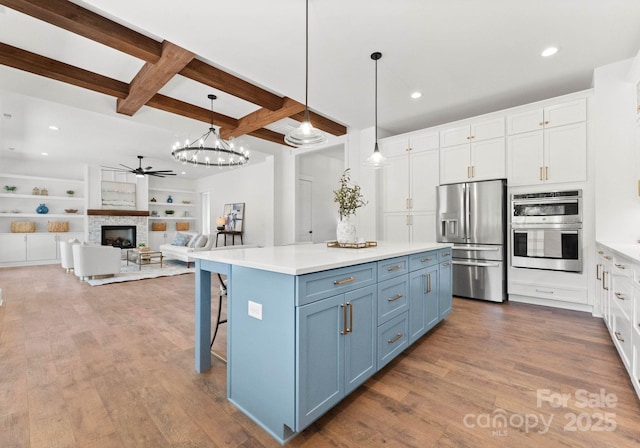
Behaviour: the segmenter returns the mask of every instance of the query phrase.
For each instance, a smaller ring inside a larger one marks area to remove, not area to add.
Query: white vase
[[[356,228],[353,215],[349,215],[343,217],[338,221],[336,230],[338,243],[356,243]]]

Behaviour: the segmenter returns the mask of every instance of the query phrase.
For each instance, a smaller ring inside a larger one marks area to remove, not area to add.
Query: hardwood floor
[[[0,269],[0,285],[5,303],[0,309],[0,447],[53,447],[110,448],[127,447],[279,447],[272,438],[226,400],[226,366],[214,358],[214,368],[205,375],[194,372],[193,334],[194,276],[186,275],[93,287],[80,282],[56,265]],[[293,447],[547,447],[637,447],[640,442],[640,405],[601,319],[582,313],[520,304],[495,304],[455,298],[453,314],[431,332],[287,445]],[[591,398],[591,407],[583,408],[583,391],[613,395],[617,400],[615,407]],[[224,351],[226,331],[223,326],[215,348]],[[566,407],[557,402],[560,393],[566,396]],[[506,425],[499,426],[501,416],[506,417]]]

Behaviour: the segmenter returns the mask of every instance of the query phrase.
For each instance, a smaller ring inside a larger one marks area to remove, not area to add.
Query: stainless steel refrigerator
[[[493,180],[491,181],[474,182],[437,186],[437,242],[453,243],[452,259],[453,269],[453,295],[463,297],[500,302],[507,300],[505,252],[506,253],[506,180]]]

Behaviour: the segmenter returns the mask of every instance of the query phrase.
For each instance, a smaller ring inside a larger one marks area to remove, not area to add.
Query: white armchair
[[[120,272],[121,268],[121,249],[110,246],[75,244],[72,247],[74,267],[74,274],[82,280],[91,277],[107,277],[112,276]]]
[[[64,268],[67,273],[71,272],[74,268],[73,255],[72,248],[73,244],[79,244],[79,240],[73,240],[69,241],[60,241],[60,246],[61,264],[62,268]]]

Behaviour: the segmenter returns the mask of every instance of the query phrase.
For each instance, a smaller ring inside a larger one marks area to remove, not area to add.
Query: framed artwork
[[[244,209],[245,203],[232,203],[230,204],[225,204],[224,209],[223,217],[225,218],[225,230],[230,231],[243,232],[244,214]]]
[[[102,208],[109,209],[136,209],[136,183],[130,183],[106,181],[101,181],[101,200]]]

